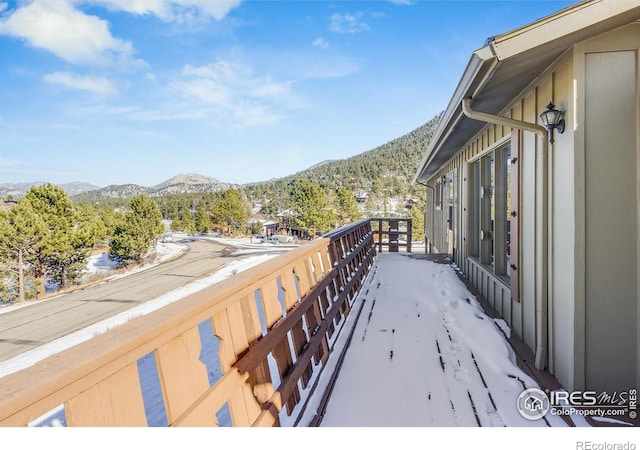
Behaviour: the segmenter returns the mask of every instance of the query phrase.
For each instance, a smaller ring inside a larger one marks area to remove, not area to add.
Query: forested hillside
[[[440,116],[436,116],[428,122],[407,134],[371,150],[343,160],[336,160],[314,165],[310,168],[286,177],[245,186],[248,198],[263,205],[263,212],[270,213],[287,207],[288,186],[297,179],[303,178],[318,183],[329,193],[334,192],[341,186],[358,196],[363,195],[367,198],[368,210],[375,210],[377,204],[394,197],[399,198],[415,198],[424,195],[420,186],[410,186],[420,159],[423,155],[431,137],[436,129]]]

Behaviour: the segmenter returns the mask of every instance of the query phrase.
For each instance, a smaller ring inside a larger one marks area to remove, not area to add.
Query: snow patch
[[[502,319],[497,318],[493,320],[496,324],[505,335],[508,339],[509,338],[511,334],[511,330],[508,324]]]
[[[4,361],[0,362],[0,378],[30,366],[45,358],[90,339],[109,330],[128,322],[135,318],[149,313],[227,278],[274,257],[275,255],[258,255],[229,263],[212,275],[193,282],[115,316],[53,341]]]

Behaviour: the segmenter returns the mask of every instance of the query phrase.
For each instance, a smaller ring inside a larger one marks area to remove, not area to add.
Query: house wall
[[[575,73],[578,108],[581,115],[576,122],[576,171],[585,174],[577,179],[576,202],[578,223],[576,237],[577,261],[584,261],[576,278],[578,297],[576,340],[581,342],[575,367],[580,387],[597,390],[618,391],[634,388],[640,384],[638,325],[639,273],[639,172],[640,96],[639,92],[640,74],[638,55],[640,48],[640,23],[636,22],[584,42],[575,47]]]
[[[565,113],[566,129],[563,134],[555,133],[555,142],[549,146],[547,162],[548,190],[548,258],[543,260],[542,247],[544,203],[540,188],[545,181],[541,139],[532,133],[520,131],[520,221],[519,298],[513,300],[509,286],[469,253],[472,210],[468,187],[471,162],[509,141],[511,129],[489,123],[431,178],[427,184],[435,187],[435,182],[453,171],[457,173],[459,198],[456,214],[458,244],[452,256],[460,268],[510,325],[513,331],[534,351],[538,342],[536,306],[545,298],[543,275],[547,277],[548,306],[547,331],[548,344],[547,367],[568,390],[581,389],[620,391],[640,385],[640,305],[640,131],[640,22],[636,22],[574,45],[542,74],[500,115],[540,125],[539,115],[550,100]],[[436,224],[427,231],[427,237],[438,251],[447,251],[446,210],[428,209],[427,218]]]
[[[470,226],[468,210],[471,206],[468,195],[469,162],[510,142],[511,128],[489,124],[469,142],[427,183],[434,186],[435,180],[453,171],[457,172],[459,197],[457,212],[457,220],[460,242],[453,257],[464,273],[502,316],[512,329],[533,351],[536,347],[536,305],[543,296],[540,271],[545,269],[548,279],[549,300],[548,329],[549,346],[548,367],[566,388],[573,388],[574,358],[574,335],[570,326],[574,321],[574,264],[575,256],[573,235],[574,225],[574,180],[573,133],[556,134],[554,143],[549,146],[547,164],[549,194],[548,213],[549,261],[541,261],[540,239],[542,232],[541,208],[544,203],[538,188],[543,181],[542,155],[543,147],[541,140],[533,133],[521,131],[520,168],[520,262],[520,297],[512,300],[509,283],[469,255]],[[567,123],[573,123],[573,61],[571,53],[567,53],[557,61],[514,101],[501,115],[523,121],[540,124],[539,115],[550,101],[565,110]],[[435,227],[428,237],[438,249],[446,249],[446,235],[441,228]],[[446,210],[432,211],[435,223],[442,223]]]

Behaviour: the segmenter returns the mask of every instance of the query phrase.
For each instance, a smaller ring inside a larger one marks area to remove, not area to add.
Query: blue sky
[[[134,183],[151,187],[179,173],[195,172],[233,183],[247,183],[288,175],[324,160],[345,158],[375,148],[420,126],[445,108],[473,50],[483,46],[487,37],[514,29],[566,7],[575,1],[459,1],[397,0],[393,1],[143,0],[60,0],[0,1],[0,182],[47,181],[57,183],[84,181],[100,185]]]

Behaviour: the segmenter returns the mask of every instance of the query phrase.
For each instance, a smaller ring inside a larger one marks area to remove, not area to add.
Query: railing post
[[[389,244],[389,252],[398,252],[399,250],[398,240],[399,236],[399,220],[389,220],[388,222],[389,226],[388,231],[389,232],[388,236]]]

